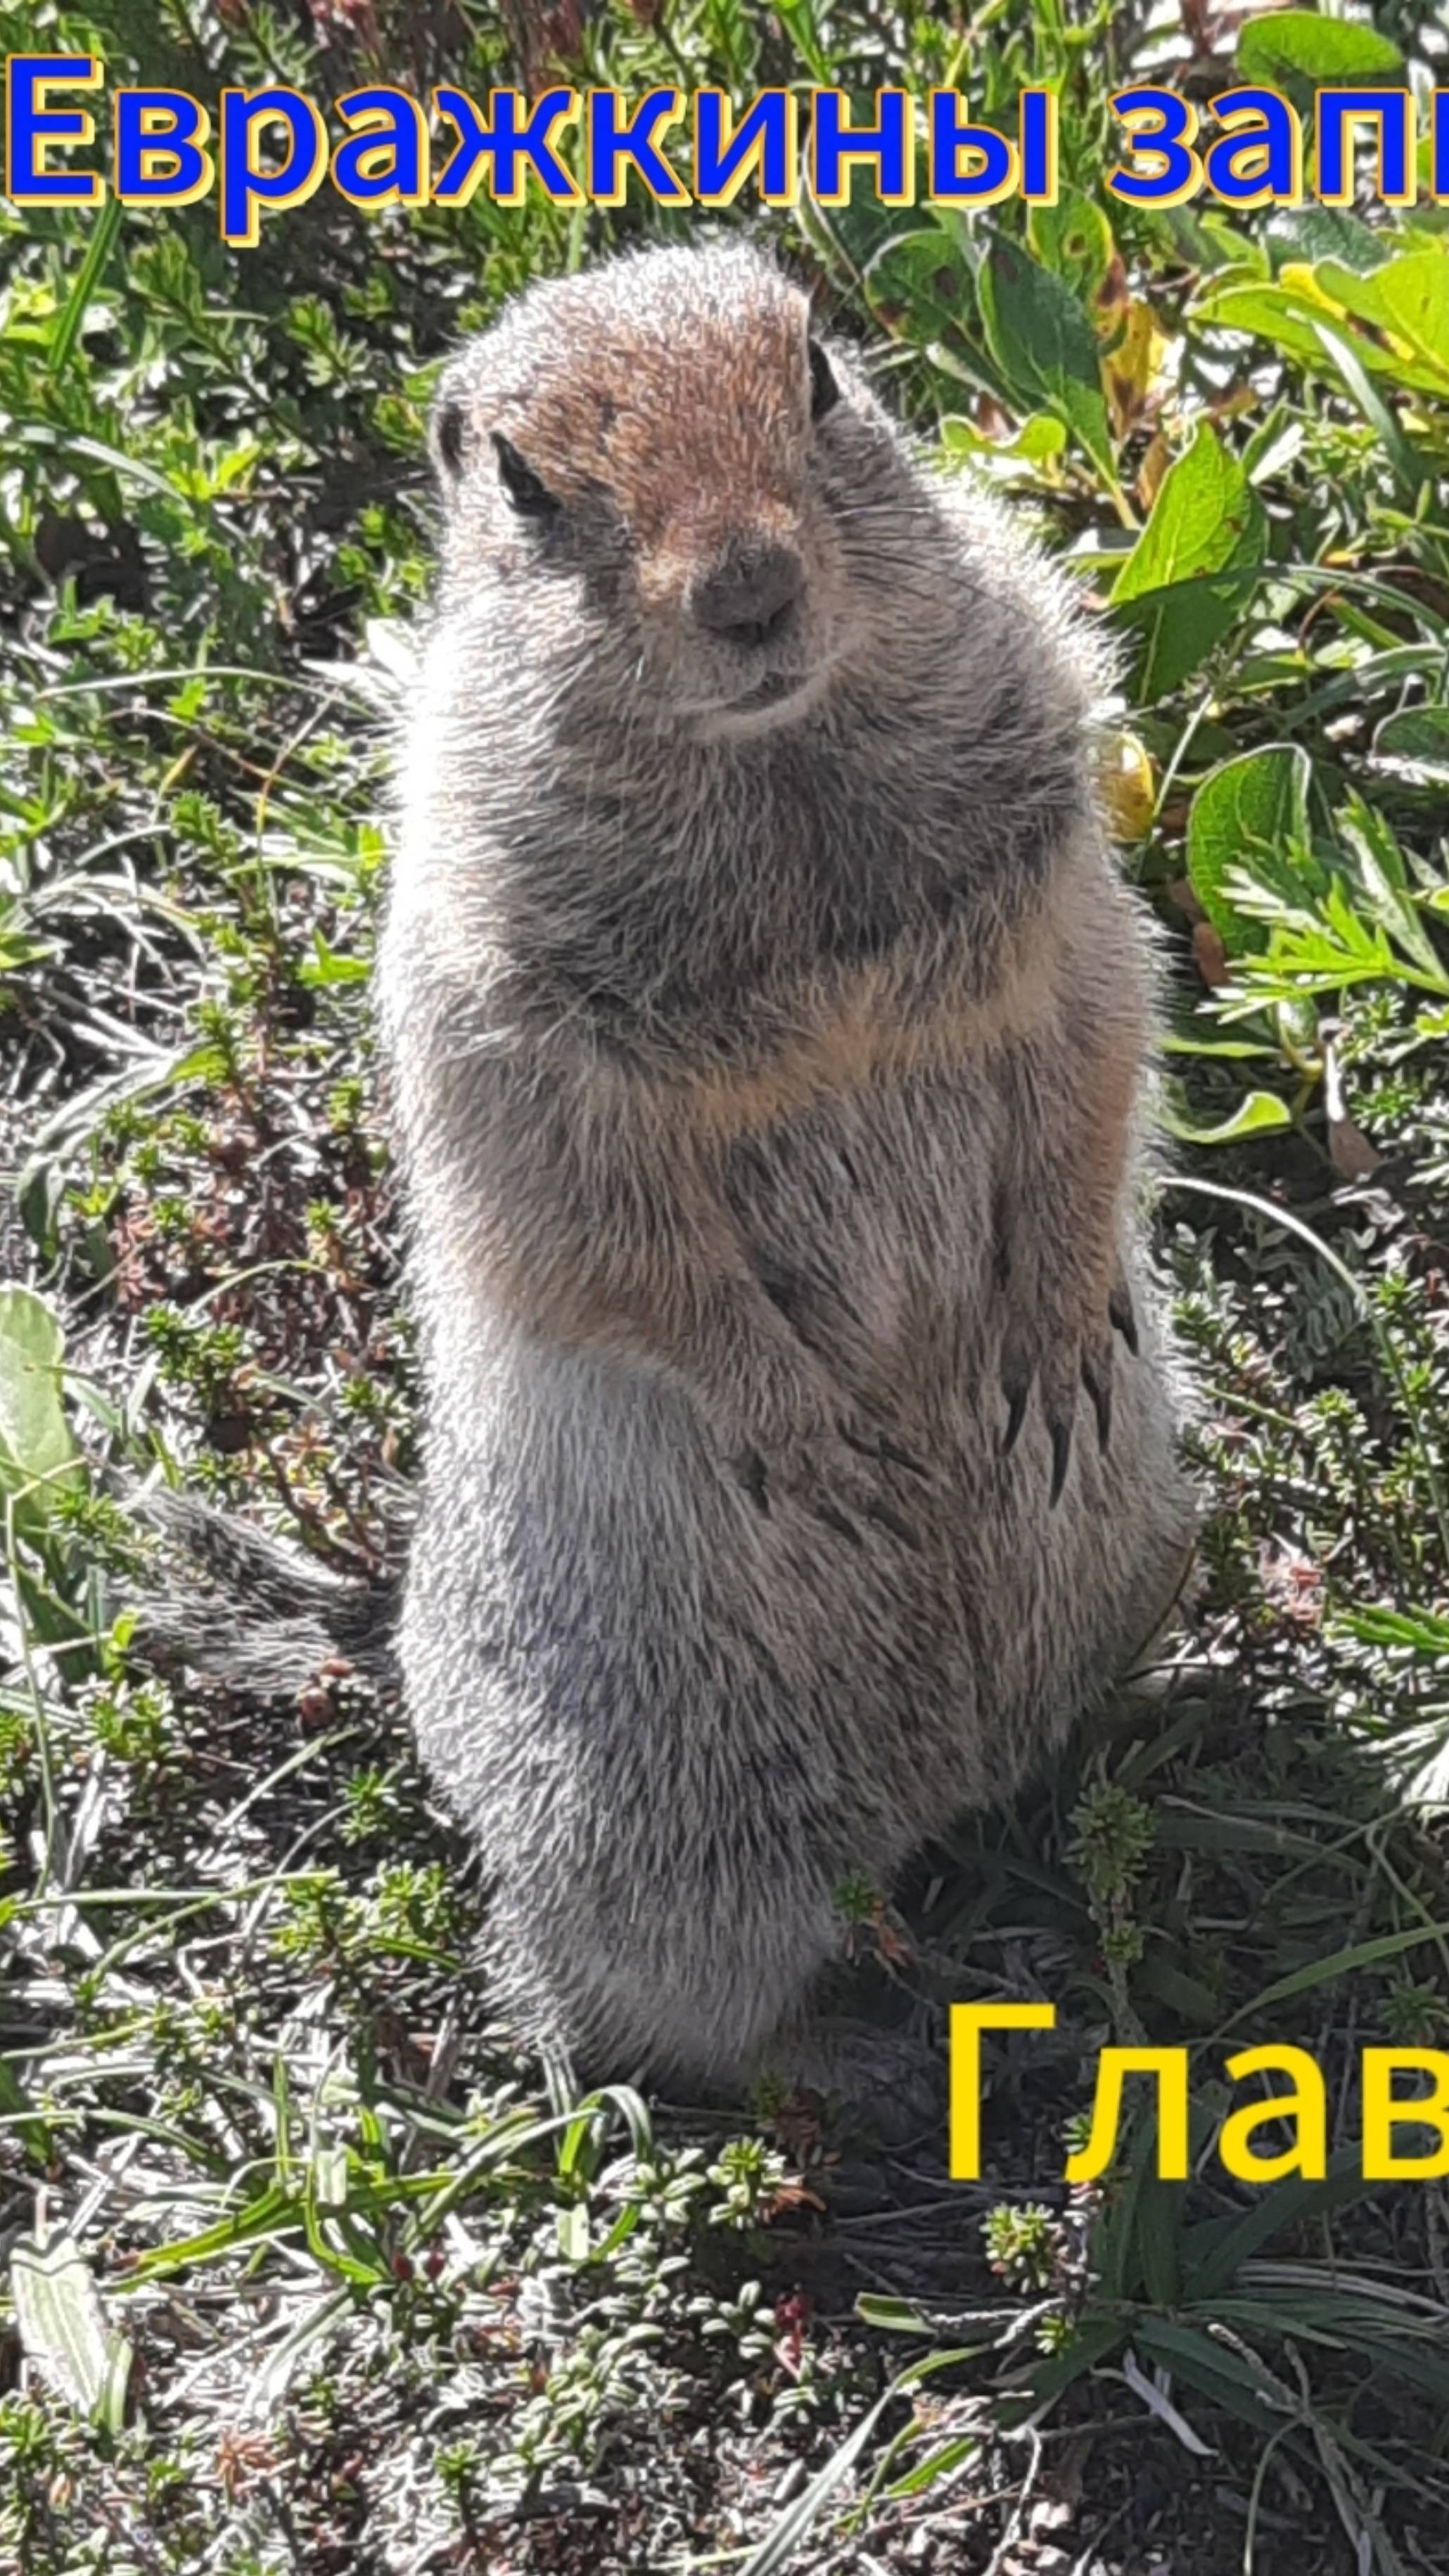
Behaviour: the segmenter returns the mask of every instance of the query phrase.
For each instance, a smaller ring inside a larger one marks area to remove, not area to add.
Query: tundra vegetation
[[[109,74],[192,90],[284,80],[324,101],[370,80],[492,86],[956,86],[1006,131],[1025,83],[1060,93],[1064,187],[1055,209],[798,208],[762,222],[950,470],[989,475],[1070,564],[1119,637],[1122,679],[1104,777],[1128,868],[1160,913],[1168,1016],[1156,1237],[1201,1400],[1190,1442],[1207,1496],[1201,1599],[1057,1773],[1003,1814],[952,1824],[899,1917],[869,1885],[841,1888],[842,1939],[884,1976],[1057,2004],[1056,2033],[987,2045],[984,2179],[946,2184],[936,2142],[871,2163],[810,2104],[762,2100],[732,2126],[618,2092],[569,2105],[513,2054],[470,1964],[481,1895],[416,1775],[399,1711],[324,1672],[297,1706],[208,1701],[148,1676],[127,1652],[141,1549],[123,1502],[147,1477],[191,1486],[352,1566],[373,1562],[412,1455],[415,1387],[367,1014],[390,729],[433,546],[423,422],[443,355],[531,276],[699,222],[652,205],[355,211],[328,189],[229,252],[213,210],[0,213],[0,1134],[0,1471],[4,1548],[0,1649],[0,2561],[31,2571],[809,2570],[1174,2571],[1183,2576],[1441,2569],[1449,2496],[1449,2210],[1443,2181],[1365,2182],[1359,2149],[1361,2049],[1449,2045],[1449,529],[1449,206],[1146,211],[1109,200],[1114,90],[1153,77],[1205,102],[1231,84],[1449,83],[1440,12],[1401,0],[1314,13],[1035,0],[916,12],[887,0],[509,0],[500,16],[477,0],[30,0],[0,7],[6,50],[95,50]],[[1329,2172],[1245,2187],[1216,2154],[1238,2048],[1307,2047],[1327,2079]],[[1190,2047],[1190,2180],[1156,2179],[1148,2093],[1101,2181],[1065,2186],[1104,2046]]]

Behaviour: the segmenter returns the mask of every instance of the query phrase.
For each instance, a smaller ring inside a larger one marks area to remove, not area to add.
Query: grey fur
[[[263,1696],[292,1694],[326,1663],[339,1658],[378,1688],[395,1688],[398,1678],[394,1644],[400,1587],[396,1573],[361,1579],[327,1572],[316,1560],[192,1496],[158,1490],[145,1497],[135,1516],[163,1542],[165,1571],[154,1574],[139,1604],[135,1646],[159,1666],[181,1666]]]
[[[843,352],[831,352],[843,399],[811,427],[804,299],[749,250],[656,251],[529,292],[450,371],[434,444],[449,505],[440,587],[402,768],[402,831],[378,972],[429,1398],[424,1485],[398,1645],[421,1752],[491,1871],[497,1961],[519,2013],[593,2073],[633,2067],[736,2083],[783,2049],[812,1979],[839,1947],[834,1891],[854,1872],[885,1882],[955,1809],[996,1799],[1051,1752],[1172,1595],[1192,1528],[1151,1284],[1139,1250],[1131,1110],[1145,1047],[1146,931],[1110,866],[1092,794],[1090,720],[1104,674],[1063,582],[971,482],[937,476],[892,427]],[[786,685],[816,674],[794,704],[733,708],[760,659],[692,623],[699,585],[729,543],[785,539],[805,557],[806,610],[768,662]],[[496,432],[563,506],[520,519],[499,482]],[[1112,1332],[1130,1281],[1141,1355]]]

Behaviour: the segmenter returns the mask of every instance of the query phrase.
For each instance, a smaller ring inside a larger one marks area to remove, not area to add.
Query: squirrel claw
[[[1094,1408],[1097,1426],[1099,1451],[1105,1453],[1109,1445],[1112,1416],[1112,1390],[1109,1353],[1107,1366],[1100,1369],[1084,1354],[1081,1361],[1081,1375],[1083,1384]]]
[[[1070,1456],[1072,1429],[1070,1420],[1056,1419],[1050,1425],[1052,1456],[1052,1473],[1050,1491],[1050,1505],[1054,1507],[1059,1501],[1064,1487]]]
[[[1111,1324],[1120,1333],[1131,1355],[1137,1358],[1140,1348],[1138,1330],[1132,1297],[1125,1282],[1119,1281],[1109,1296],[1108,1313]]]
[[[1028,1376],[1002,1382],[1008,1402],[1008,1415],[1000,1446],[1001,1457],[1008,1457],[1014,1449],[1024,1422],[1030,1388],[1030,1380]]]

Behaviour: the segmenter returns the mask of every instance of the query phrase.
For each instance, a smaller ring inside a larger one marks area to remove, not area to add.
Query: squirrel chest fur
[[[917,461],[840,353],[812,341],[804,297],[749,250],[657,251],[527,293],[445,378],[433,430],[448,519],[442,575],[403,759],[400,844],[379,973],[428,1390],[425,1476],[399,1644],[422,1751],[490,1866],[499,1970],[521,2014],[593,2074],[652,2068],[735,2081],[793,2045],[807,1988],[838,1946],[841,1882],[889,1877],[954,1809],[1001,1795],[1046,1752],[1144,1635],[1172,1589],[1191,1525],[1135,1213],[1133,1127],[1149,1025],[1145,933],[1108,859],[1091,795],[1089,717],[1101,674],[1060,582],[983,496]]]

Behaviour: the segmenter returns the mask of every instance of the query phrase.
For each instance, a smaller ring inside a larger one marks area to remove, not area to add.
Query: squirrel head
[[[655,250],[531,288],[446,373],[434,411],[431,446],[448,516],[444,602],[499,617],[519,659],[601,676],[619,703],[619,721],[676,727],[706,742],[774,731],[799,718],[827,692],[834,671],[869,652],[873,626],[898,624],[912,567],[919,577],[919,533],[903,568],[891,527],[931,506],[847,357],[812,334],[806,296],[753,250],[734,246]]]

